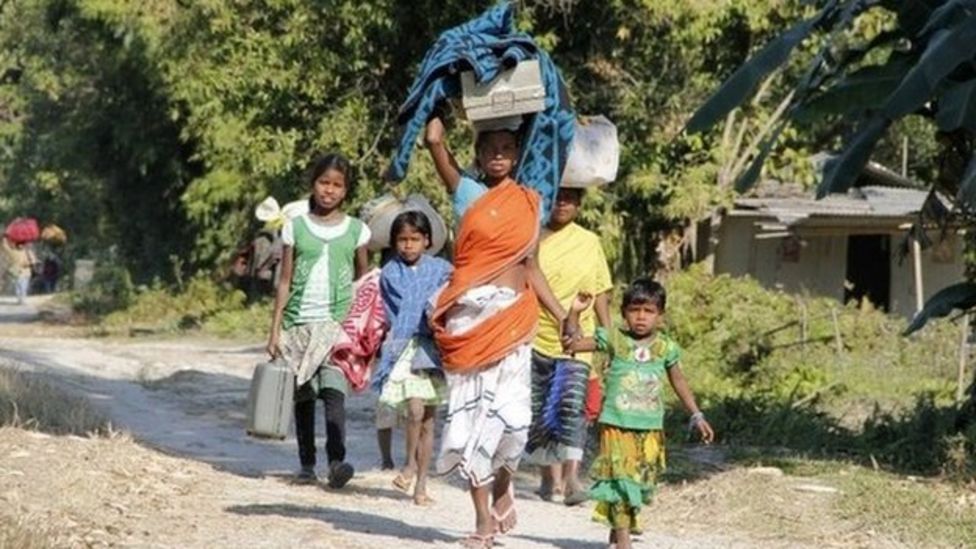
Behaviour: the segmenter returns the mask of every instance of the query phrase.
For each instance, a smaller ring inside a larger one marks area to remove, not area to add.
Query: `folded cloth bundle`
[[[443,33],[427,53],[406,100],[399,110],[397,121],[405,127],[398,149],[387,173],[388,180],[399,181],[405,177],[416,139],[442,100],[460,96],[459,72],[473,69],[477,83],[493,80],[499,73],[525,59],[539,59],[546,95],[545,110],[528,116],[522,141],[522,148],[515,178],[519,183],[537,191],[542,197],[542,221],[548,220],[548,213],[559,187],[573,137],[575,117],[561,76],[547,53],[538,47],[528,35],[514,31],[513,5],[507,1],[488,10],[477,18]]]

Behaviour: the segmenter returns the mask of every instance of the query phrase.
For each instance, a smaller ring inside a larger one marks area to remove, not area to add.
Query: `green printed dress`
[[[595,339],[599,350],[609,355],[610,365],[603,377],[605,398],[599,421],[600,435],[600,451],[591,468],[594,484],[590,490],[590,497],[597,502],[593,519],[614,528],[640,530],[639,515],[641,508],[649,503],[656,489],[657,477],[665,468],[665,455],[663,425],[664,413],[663,391],[667,370],[679,362],[681,349],[667,334],[659,333],[647,344],[639,344],[624,331],[597,329]]]

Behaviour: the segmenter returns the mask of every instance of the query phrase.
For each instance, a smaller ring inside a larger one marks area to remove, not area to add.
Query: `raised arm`
[[[284,308],[286,304],[290,293],[294,262],[294,248],[287,245],[283,247],[281,269],[279,276],[279,281],[276,288],[269,339],[266,349],[272,359],[276,358],[280,353],[279,342]]]
[[[435,166],[436,171],[449,193],[453,194],[457,188],[461,177],[461,171],[455,159],[447,147],[445,141],[445,125],[439,116],[434,116],[427,124],[425,136],[425,142]]]

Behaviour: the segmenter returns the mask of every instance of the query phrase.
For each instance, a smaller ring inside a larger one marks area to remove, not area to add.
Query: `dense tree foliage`
[[[171,274],[173,268],[207,268],[226,257],[251,227],[253,206],[270,193],[283,202],[303,193],[302,169],[317,150],[340,150],[354,160],[360,185],[352,208],[384,190],[381,176],[398,131],[392,121],[423,54],[439,32],[478,13],[493,2],[301,0],[1,0],[0,19],[0,216],[31,214],[68,228],[76,254],[101,255],[112,253],[140,279]],[[563,71],[580,114],[605,114],[619,125],[623,149],[620,180],[608,189],[588,193],[585,221],[600,230],[619,275],[626,276],[652,269],[656,234],[685,218],[696,217],[729,200],[733,182],[758,140],[765,136],[790,75],[803,68],[803,56],[767,78],[765,95],[725,120],[726,131],[702,137],[681,132],[686,119],[712,89],[762,43],[814,9],[797,0],[754,0],[659,2],[647,0],[539,1],[520,1],[519,25],[547,47]],[[767,170],[770,177],[813,183],[813,173],[806,158],[827,130],[813,123],[807,133],[787,129]],[[419,156],[403,189],[425,193],[447,213],[446,200],[425,157]],[[460,153],[470,156],[470,134],[459,124],[450,135]]]

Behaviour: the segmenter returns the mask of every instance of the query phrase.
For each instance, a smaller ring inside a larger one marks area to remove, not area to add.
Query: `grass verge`
[[[92,407],[86,400],[68,394],[33,373],[25,372],[8,363],[0,363],[0,425],[38,430],[54,434],[65,434],[84,435],[109,433],[110,426],[105,418]]]
[[[26,520],[0,515],[0,547],[23,549],[46,549],[58,546],[53,537],[43,530],[36,529],[36,525],[28,525]]]

